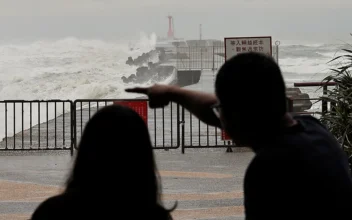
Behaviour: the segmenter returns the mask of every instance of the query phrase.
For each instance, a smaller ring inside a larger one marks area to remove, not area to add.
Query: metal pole
[[[191,70],[191,46],[189,46],[189,57],[188,62],[189,70]]]
[[[180,68],[179,67],[178,64],[179,54],[178,56],[179,50],[178,49],[178,45],[176,45],[176,69]]]
[[[212,65],[212,70],[215,71],[215,59],[214,48],[214,44],[212,47],[212,62],[213,60]]]
[[[199,29],[200,27],[200,40],[202,40],[202,25],[201,23]]]
[[[291,112],[289,113],[294,112],[294,107],[293,104],[294,106],[293,99],[289,97],[288,97],[287,98],[288,112]]]
[[[280,41],[276,41],[275,43],[276,47],[276,59],[278,66],[279,64],[279,49]]]
[[[201,52],[201,72],[203,69],[203,48],[202,47],[200,48]]]
[[[328,104],[326,100],[322,100],[322,114],[325,115],[327,113],[328,109]],[[327,94],[327,85],[324,85],[323,88],[323,95],[326,96]]]

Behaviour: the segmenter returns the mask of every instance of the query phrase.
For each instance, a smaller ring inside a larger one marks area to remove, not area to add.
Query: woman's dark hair
[[[124,204],[141,203],[145,211],[156,210],[158,216],[161,214],[171,219],[170,213],[173,209],[167,210],[161,205],[159,177],[155,161],[151,142],[146,122],[132,109],[118,105],[112,105],[100,109],[88,122],[83,132],[72,172],[67,180],[66,193],[73,192],[77,192],[88,193],[93,196],[111,195],[116,194],[119,200],[123,200]]]

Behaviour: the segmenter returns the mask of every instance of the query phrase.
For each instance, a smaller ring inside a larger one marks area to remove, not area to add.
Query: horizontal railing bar
[[[321,86],[333,86],[337,84],[334,82],[302,82],[300,83],[294,83],[294,87],[306,87]]]

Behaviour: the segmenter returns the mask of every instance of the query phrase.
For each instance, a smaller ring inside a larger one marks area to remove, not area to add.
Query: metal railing
[[[0,143],[0,151],[21,151],[56,150],[68,150],[73,154],[74,149],[77,149],[82,133],[87,122],[100,108],[122,101],[135,102],[149,102],[145,99],[83,99],[74,101],[66,100],[34,100],[30,101],[20,100],[12,100],[0,101],[0,119],[2,127],[0,131],[1,142]],[[177,104],[173,103],[161,109],[148,109],[148,118],[147,122],[149,131],[154,149],[178,149],[180,146],[183,154],[187,148],[226,148],[230,151],[231,147],[235,147],[234,142],[222,139],[222,130],[203,123],[189,112]],[[334,106],[324,101],[314,103],[310,111],[296,113],[300,114],[310,114],[318,117],[326,112]],[[295,86],[323,86],[318,83],[306,83],[304,84],[296,84]],[[292,110],[294,102],[300,100],[294,99],[289,101],[290,110]],[[336,85],[332,83],[323,85],[326,94],[327,87]],[[319,101],[315,97],[308,100]]]
[[[223,140],[222,137],[222,133],[221,129],[205,124],[198,119],[189,112],[182,107],[182,114],[181,121],[182,119],[181,129],[182,135],[181,133],[182,143],[182,153],[184,153],[187,148],[199,149],[202,148],[228,148],[228,151],[232,151],[230,147],[234,146],[233,141]]]
[[[317,87],[322,88],[323,92],[322,90],[323,95],[327,95],[328,87],[332,86],[336,86],[336,83],[334,82],[305,82],[301,83],[294,83],[294,87]],[[312,98],[308,100],[310,100],[315,101],[312,109],[313,109],[317,110],[313,113],[316,114],[321,115],[325,114],[329,110],[331,110],[332,106],[328,101],[324,100],[320,101],[320,99],[318,98]],[[317,106],[318,103],[320,103],[321,109],[320,107],[314,108],[314,105]],[[296,101],[301,100],[299,99],[295,99]],[[306,113],[301,113],[304,114],[308,114]]]
[[[175,149],[180,147],[180,129],[179,125],[180,121],[179,117],[180,113],[180,109],[179,105],[173,103],[166,107],[159,109],[148,109],[148,127],[154,149]],[[75,148],[77,148],[80,138],[84,129],[85,125],[88,121],[100,107],[101,108],[105,106],[114,104],[114,102],[126,101],[131,102],[148,101],[144,99],[82,99],[74,101],[74,121],[73,123],[75,139]]]
[[[43,101],[35,100],[11,100],[1,101],[3,118],[0,118],[4,126],[2,134],[3,138],[0,144],[0,151],[22,151],[57,150],[69,150],[73,154],[74,149],[77,149],[85,126],[89,119],[102,107],[123,101],[133,102],[148,101],[144,99],[81,99],[73,102],[68,100],[47,100]],[[217,128],[206,125],[183,108],[177,104],[173,103],[168,106],[160,109],[148,109],[148,127],[154,149],[178,149],[181,145],[183,154],[186,148],[228,148],[233,143],[221,139],[221,130]]]
[[[180,70],[190,70],[194,69],[207,70],[218,70],[222,66],[225,61],[225,46],[213,45],[215,46],[196,46],[180,47],[176,47],[176,68]],[[278,40],[272,47],[272,51],[273,51],[272,55],[274,59],[278,64],[279,60],[279,46],[280,44]]]
[[[3,122],[3,127],[0,131],[1,140],[0,145],[0,151],[29,151],[52,150],[69,150],[73,151],[73,141],[72,117],[71,113],[72,105],[72,101],[68,100],[34,100],[30,101],[20,100],[7,100],[3,101],[0,101],[0,118]]]
[[[219,69],[225,60],[224,53],[225,55],[225,50],[224,46],[202,46],[204,47],[198,46],[192,46],[188,47],[176,47],[177,57],[177,61],[176,65],[177,69],[189,69],[187,70],[196,69],[208,69],[215,70]]]

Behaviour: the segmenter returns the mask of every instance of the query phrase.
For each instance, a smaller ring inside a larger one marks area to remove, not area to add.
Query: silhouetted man
[[[310,116],[293,116],[288,113],[286,101],[286,87],[280,69],[271,57],[256,53],[245,53],[233,57],[222,66],[217,75],[215,85],[216,96],[199,92],[182,89],[176,87],[156,85],[149,88],[134,88],[125,91],[147,94],[150,100],[150,107],[155,108],[165,106],[171,101],[179,103],[207,124],[224,128],[236,144],[251,147],[256,154],[246,171],[244,183],[245,207],[246,219],[351,219],[352,180],[346,156],[333,136],[318,120]]]

